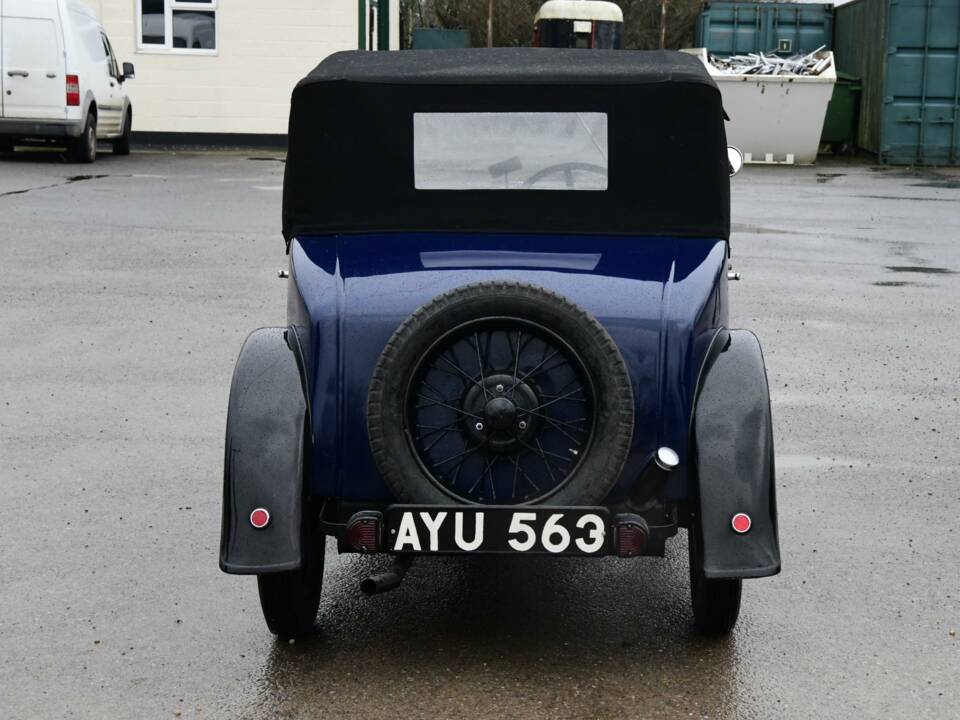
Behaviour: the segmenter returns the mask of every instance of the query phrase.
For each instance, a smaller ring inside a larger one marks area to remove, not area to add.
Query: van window
[[[103,47],[108,64],[108,71],[111,77],[115,78],[119,78],[119,71],[114,53],[107,37],[101,33],[101,39]]]
[[[56,69],[60,66],[56,30],[52,19],[12,17],[8,16],[3,18],[2,28],[3,32],[2,42],[3,64],[5,68],[24,69],[32,68]]]
[[[594,112],[549,112],[455,113],[415,113],[413,118],[414,186],[421,190],[568,190],[603,191],[608,187],[607,114]]]

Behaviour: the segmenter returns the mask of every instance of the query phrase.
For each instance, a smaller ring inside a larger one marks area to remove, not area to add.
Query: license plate
[[[540,554],[598,556],[608,554],[610,518],[605,508],[522,507],[390,506],[386,513],[387,547],[393,553],[433,553],[456,554],[479,553]]]

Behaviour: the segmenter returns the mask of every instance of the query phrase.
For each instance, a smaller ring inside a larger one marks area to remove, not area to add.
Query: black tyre
[[[82,134],[71,143],[68,151],[69,159],[74,162],[83,163],[92,163],[96,159],[97,147],[96,133],[97,121],[96,115],[91,111],[87,116]]]
[[[372,452],[381,475],[400,501],[417,503],[550,504],[594,504],[602,501],[616,482],[628,454],[633,431],[634,403],[629,375],[616,344],[595,318],[566,298],[537,286],[515,282],[484,282],[465,286],[441,295],[417,311],[397,329],[384,350],[373,374],[368,399],[368,428]]]
[[[14,146],[12,143],[5,141],[0,141],[0,155],[10,154],[14,152]]]
[[[299,570],[257,576],[260,604],[267,626],[272,633],[283,639],[298,638],[312,634],[321,596],[325,555],[325,536],[317,529],[315,521],[310,521],[304,542],[303,566]],[[307,517],[313,517],[314,513],[308,513]]]
[[[727,635],[734,627],[738,619],[741,601],[742,579],[708,579],[704,576],[702,542],[699,518],[692,517],[688,534],[689,562],[692,606],[695,626],[698,632],[708,635]]]
[[[118,138],[112,141],[113,155],[125,156],[130,154],[130,140],[132,129],[132,111],[128,109],[125,117],[122,135]]]

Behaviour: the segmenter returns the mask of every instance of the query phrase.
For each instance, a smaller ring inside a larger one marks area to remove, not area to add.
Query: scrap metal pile
[[[752,53],[721,58],[711,55],[709,59],[710,63],[724,74],[735,75],[794,76],[798,75],[817,76],[830,66],[831,58],[830,54],[820,55],[827,46],[823,46],[808,54],[783,57],[770,53]]]

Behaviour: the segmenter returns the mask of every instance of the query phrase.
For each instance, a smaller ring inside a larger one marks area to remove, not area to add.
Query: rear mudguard
[[[227,415],[220,567],[225,572],[239,574],[263,574],[300,568],[301,563],[301,531],[304,499],[303,462],[310,432],[300,347],[295,330],[282,328],[263,328],[255,331],[245,341],[234,370]],[[255,529],[250,521],[251,511],[264,507],[270,515],[267,527]]]
[[[716,336],[701,373],[693,420],[693,440],[696,466],[694,494],[700,511],[692,513],[691,522],[700,522],[702,531],[705,575],[708,579],[764,577],[780,572],[780,559],[775,492],[774,448],[768,385],[760,343],[751,332],[740,330],[721,330]],[[732,517],[738,513],[746,513],[753,520],[748,532],[740,535],[732,529]]]

